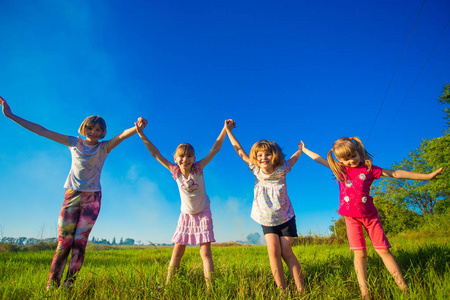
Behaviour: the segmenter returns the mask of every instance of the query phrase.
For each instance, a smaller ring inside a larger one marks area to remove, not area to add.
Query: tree
[[[392,169],[401,169],[413,172],[422,173],[429,173],[442,166],[445,171],[441,173],[437,179],[432,181],[417,181],[391,178],[387,177],[383,178],[374,185],[379,188],[374,188],[375,196],[380,197],[380,202],[394,204],[402,208],[406,208],[424,215],[435,213],[435,207],[438,202],[449,198],[450,188],[450,175],[448,171],[450,167],[450,130],[446,131],[444,136],[433,139],[424,140],[418,149],[413,150],[408,156],[399,163],[393,164]]]
[[[256,245],[260,244],[260,234],[256,232],[254,233],[252,233],[248,234],[247,239],[248,243],[251,244]]]
[[[379,216],[382,221],[383,227],[386,234],[397,233],[410,229],[416,228],[421,217],[415,212],[407,208],[407,205],[402,201],[398,201],[398,199],[392,198],[390,189],[384,189],[386,177],[382,177],[378,183],[373,186],[372,191],[374,195],[374,203],[378,211]]]
[[[333,220],[333,224],[329,227],[329,229],[332,233],[334,235],[337,237],[341,238],[345,238],[347,233],[346,225],[344,216],[342,216],[337,220]]]
[[[450,104],[450,84],[445,84],[441,95],[437,100],[442,104]],[[444,118],[448,120],[447,122],[447,126],[450,127],[450,108],[446,107],[445,109],[444,107],[444,113],[445,111],[446,115]]]
[[[133,245],[135,244],[135,240],[131,238],[126,238],[124,242],[123,241],[122,245]]]

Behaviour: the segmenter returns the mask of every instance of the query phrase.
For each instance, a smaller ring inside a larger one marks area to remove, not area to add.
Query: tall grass
[[[0,254],[0,299],[208,299],[279,299],[281,295],[275,285],[270,269],[266,246],[244,246],[212,247],[215,266],[215,289],[207,293],[203,275],[203,269],[198,247],[187,248],[180,271],[168,285],[164,284],[172,248],[138,247],[88,247],[84,265],[72,290],[57,289],[47,293],[45,289],[54,250],[4,252]],[[425,237],[413,239],[400,236],[389,239],[393,246],[392,251],[398,262],[408,283],[411,295],[409,299],[449,299],[450,291],[450,272],[449,265],[450,247],[447,235],[431,240]],[[346,244],[336,245],[310,245],[305,244],[292,247],[304,270],[307,293],[303,295],[305,299],[360,299],[360,293],[353,266],[353,255]],[[407,299],[399,290],[377,254],[368,246],[368,276],[369,286],[374,299]],[[300,299],[290,278],[288,292],[281,298]],[[289,274],[285,268],[285,275]]]

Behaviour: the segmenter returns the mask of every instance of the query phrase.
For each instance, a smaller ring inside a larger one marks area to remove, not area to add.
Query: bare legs
[[[209,290],[211,290],[213,286],[213,281],[214,265],[212,257],[211,247],[211,243],[209,241],[208,243],[202,244],[200,246],[200,253],[202,258],[204,271],[204,275],[208,291]]]
[[[282,258],[288,267],[290,274],[294,280],[296,286],[298,291],[303,292],[304,290],[304,282],[302,270],[300,265],[295,255],[292,250],[292,237],[281,237],[276,234],[269,233],[265,235],[271,269],[276,283],[278,287],[285,291],[286,287],[286,283],[283,270]]]
[[[395,259],[389,250],[390,249],[376,249],[377,252],[380,256],[389,272],[394,279],[397,285],[403,293],[409,294],[405,279],[404,278],[398,265]]]
[[[171,258],[169,265],[168,274],[167,273],[166,283],[170,282],[171,277],[177,273],[179,269],[181,260],[185,252],[186,246],[187,245],[182,245],[175,243]]]
[[[212,288],[213,281],[214,265],[212,257],[211,244],[212,243],[208,242],[200,245],[200,253],[203,263],[204,275],[208,291]],[[179,269],[181,260],[185,252],[186,245],[175,244],[172,255],[166,280],[166,284],[170,281],[171,277],[177,273]]]
[[[361,293],[363,299],[370,299],[370,294],[367,285],[367,251],[365,250],[355,250],[354,253],[354,265],[357,277],[358,282],[360,287]]]
[[[367,250],[359,250],[354,252],[354,264],[356,273],[362,296],[365,299],[370,299],[370,294],[367,285]],[[400,290],[407,294],[408,294],[408,289],[405,280],[397,263],[394,258],[389,249],[375,249],[382,259],[384,263],[390,274],[391,274]]]

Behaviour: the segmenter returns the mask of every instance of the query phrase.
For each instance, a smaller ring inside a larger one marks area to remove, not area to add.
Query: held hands
[[[236,127],[236,122],[234,120],[230,119],[226,120],[225,121],[224,127],[228,130],[230,130],[230,131]]]
[[[11,110],[9,106],[6,101],[7,100],[4,100],[0,95],[0,105],[2,106],[2,110],[4,115],[9,118],[13,115]]]
[[[147,120],[141,117],[139,117],[137,121],[136,123],[135,121],[135,127],[138,134],[142,134],[145,127],[147,126],[148,122]]]
[[[299,150],[303,152],[304,150],[305,149],[306,149],[305,145],[303,141],[302,140],[299,144],[298,142],[298,146]]]

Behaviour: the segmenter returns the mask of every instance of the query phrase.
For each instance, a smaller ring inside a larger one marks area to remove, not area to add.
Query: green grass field
[[[46,292],[46,283],[54,250],[5,252],[0,253],[0,294],[2,299],[251,299],[278,299],[280,295],[276,287],[270,270],[268,257],[265,246],[213,246],[213,254],[215,265],[215,289],[207,294],[203,274],[202,264],[198,247],[188,248],[182,262],[182,266],[177,276],[169,285],[164,285],[172,248],[140,247],[94,247],[89,244],[84,265],[72,290],[58,289],[50,292]],[[414,239],[402,237],[391,238],[392,251],[398,262],[408,283],[411,295],[408,299],[450,299],[450,272],[449,265],[450,249],[449,240],[447,236],[430,238],[423,237]],[[353,256],[347,245],[318,245],[294,246],[293,248],[304,270],[307,292],[304,299],[360,299],[360,293],[353,267]],[[404,295],[400,292],[377,254],[369,247],[368,263],[369,285],[374,299],[407,299]],[[289,292],[282,298],[301,299],[289,277]]]

